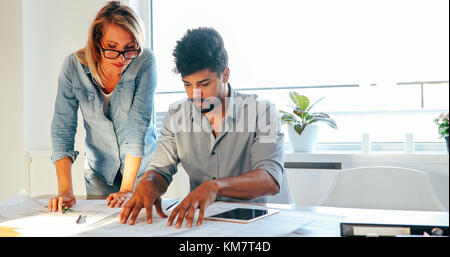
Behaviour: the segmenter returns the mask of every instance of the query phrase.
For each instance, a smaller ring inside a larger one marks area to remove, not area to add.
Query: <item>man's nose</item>
[[[196,99],[201,99],[202,95],[202,92],[200,88],[196,86],[194,86],[193,89],[193,98]]]

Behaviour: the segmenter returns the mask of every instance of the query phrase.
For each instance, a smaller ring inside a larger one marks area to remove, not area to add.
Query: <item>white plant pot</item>
[[[316,124],[310,124],[306,126],[301,135],[297,133],[292,125],[288,125],[288,135],[291,146],[293,151],[296,152],[312,152],[315,146],[316,142],[318,129],[318,125]]]

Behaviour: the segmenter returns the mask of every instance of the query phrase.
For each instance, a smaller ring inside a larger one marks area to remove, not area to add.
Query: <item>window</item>
[[[445,150],[444,140],[439,138],[433,119],[448,109],[449,103],[449,2],[445,0],[428,1],[424,0],[386,0],[372,1],[346,0],[339,1],[327,0],[308,1],[288,0],[271,1],[267,0],[226,1],[212,0],[165,0],[152,2],[152,34],[153,48],[158,64],[158,86],[155,101],[155,111],[160,114],[167,111],[169,104],[185,97],[180,77],[172,72],[174,66],[172,52],[176,42],[190,28],[203,26],[216,28],[224,39],[229,56],[229,64],[231,71],[230,83],[235,89],[257,94],[274,102],[279,109],[285,109],[289,91],[296,91],[307,96],[312,100],[325,96],[324,100],[314,108],[329,114],[338,122],[339,130],[333,130],[324,124],[320,126],[318,149],[359,149],[362,133],[369,133],[373,145],[402,145],[406,133],[413,133],[415,142],[427,143],[430,149]]]

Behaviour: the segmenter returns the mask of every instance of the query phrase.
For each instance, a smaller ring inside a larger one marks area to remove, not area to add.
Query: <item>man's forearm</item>
[[[240,199],[252,199],[263,196],[268,195],[272,195],[276,194],[279,190],[279,185],[267,171],[260,169],[250,171],[238,176],[228,177],[215,180],[218,186],[218,195]]]
[[[162,195],[166,192],[168,187],[168,183],[166,179],[161,175],[157,172],[153,170],[149,170],[148,172],[147,170],[140,181],[140,183],[145,182],[152,182],[156,187],[161,196]]]

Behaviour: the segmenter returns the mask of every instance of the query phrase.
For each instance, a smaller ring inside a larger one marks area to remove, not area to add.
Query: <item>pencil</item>
[[[179,202],[179,200],[178,200],[166,208],[166,212],[168,210]]]

